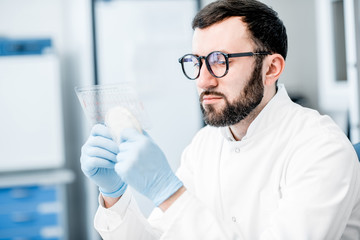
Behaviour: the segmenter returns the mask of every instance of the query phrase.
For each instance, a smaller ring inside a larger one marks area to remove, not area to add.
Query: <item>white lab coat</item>
[[[183,181],[187,190],[164,214],[156,208],[148,220],[143,217],[129,191],[111,209],[106,209],[100,204],[95,220],[95,227],[104,239],[166,239],[193,240],[197,239],[282,240],[333,240],[337,239],[352,240],[360,240],[360,165],[353,147],[346,137],[329,117],[320,115],[316,111],[304,108],[292,102],[286,92],[285,88],[281,85],[277,93],[250,126],[245,137],[240,141],[235,141],[227,128],[205,127],[198,133],[182,155],[181,165],[177,172],[178,177]]]

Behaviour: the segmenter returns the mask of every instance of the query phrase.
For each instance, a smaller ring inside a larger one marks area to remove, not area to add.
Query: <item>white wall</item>
[[[262,1],[267,4],[277,11],[287,30],[288,38],[288,58],[287,56],[285,71],[279,81],[284,83],[288,90],[289,94],[302,94],[308,101],[307,106],[318,109],[318,83],[317,60],[317,48],[315,16],[315,4],[314,0],[266,0]]]

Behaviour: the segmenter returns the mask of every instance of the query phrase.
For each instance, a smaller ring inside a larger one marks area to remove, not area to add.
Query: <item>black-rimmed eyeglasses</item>
[[[248,52],[227,54],[219,51],[214,51],[205,56],[199,56],[192,54],[186,54],[178,60],[182,67],[183,72],[186,77],[191,80],[195,80],[199,77],[202,64],[202,59],[204,59],[208,70],[213,77],[219,78],[224,77],[228,73],[229,67],[229,58],[237,57],[241,57],[261,55],[268,55],[272,53],[268,52]]]

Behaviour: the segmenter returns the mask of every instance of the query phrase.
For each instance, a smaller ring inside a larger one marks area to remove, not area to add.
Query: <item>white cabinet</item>
[[[42,169],[62,167],[64,163],[63,118],[62,113],[60,76],[58,58],[52,54],[37,54],[35,55],[0,56],[0,107],[1,111],[0,126],[0,172],[23,170]]]

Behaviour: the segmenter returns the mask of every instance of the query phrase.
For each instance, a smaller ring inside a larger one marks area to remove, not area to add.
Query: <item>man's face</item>
[[[229,58],[229,71],[227,75],[221,78],[216,78],[211,75],[204,64],[201,69],[200,76],[196,81],[198,90],[200,97],[200,103],[204,118],[206,123],[213,126],[229,126],[238,123],[251,113],[258,105],[262,100],[264,92],[264,87],[262,81],[262,66],[261,62],[256,65],[256,57],[242,57],[238,58]],[[194,33],[193,42],[193,53],[200,56],[205,56],[213,51],[221,51],[227,53],[232,53],[251,52],[255,51],[255,46],[248,33],[246,26],[239,17],[233,17],[204,29],[196,29]]]

